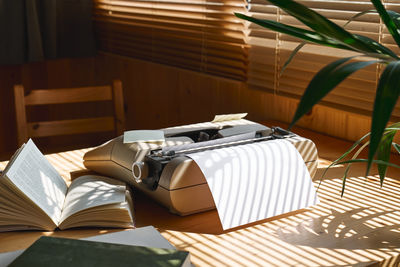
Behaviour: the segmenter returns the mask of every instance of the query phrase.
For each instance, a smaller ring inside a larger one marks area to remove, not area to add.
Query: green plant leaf
[[[350,160],[340,161],[336,163],[337,165],[342,164],[348,164],[348,166],[345,171],[344,176],[342,177],[343,183],[342,181],[342,186],[341,197],[343,197],[344,192],[345,188],[345,184],[347,179],[348,171],[351,164],[356,163],[368,163],[368,159],[358,159],[354,158]],[[389,162],[384,160],[373,160],[373,163],[375,163],[379,166],[386,166],[386,168],[389,166],[393,167],[400,168],[400,166]],[[356,154],[354,157],[358,156],[359,152],[368,144],[365,144]],[[381,179],[381,187],[383,182]]]
[[[354,34],[355,37],[361,40],[366,43],[368,43],[371,47],[375,47],[376,50],[382,52],[382,54],[378,53],[363,53],[370,56],[384,59],[389,59],[390,57],[396,59],[400,59],[393,51],[377,42],[374,40],[368,37],[356,34]]]
[[[400,93],[400,61],[393,61],[395,62],[390,62],[384,70],[378,84],[374,105],[372,117],[370,146],[369,149],[367,169],[366,175],[368,175],[372,162],[372,160],[377,150],[386,126],[390,118],[393,109],[396,103]]]
[[[397,152],[400,154],[400,145],[396,143],[393,143],[393,145]]]
[[[370,161],[367,159],[354,159],[350,160],[347,160],[338,162],[337,164],[355,163],[367,163]],[[389,166],[391,167],[400,168],[400,166],[396,164],[388,162],[387,162],[380,160],[372,160],[372,163],[380,164]]]
[[[391,125],[385,129],[383,136],[377,150],[377,158],[378,160],[382,160],[388,162],[390,161],[391,149],[391,148],[395,134],[400,130],[399,125],[400,127],[400,122],[398,122]],[[380,176],[381,186],[383,185],[383,182],[386,175],[387,167],[388,166],[384,165],[378,164],[378,171]]]
[[[387,55],[389,55],[394,58],[399,58],[395,53],[388,48],[365,36],[360,35],[356,34],[352,34],[362,40],[369,43],[370,45],[375,46],[378,50],[385,51]],[[344,29],[349,23],[350,23],[357,18],[366,14],[371,13],[377,13],[377,11],[375,10],[367,10],[358,13],[350,18],[343,26]],[[400,28],[400,23],[399,18],[400,20],[400,14],[396,12],[387,10],[389,11],[387,11],[389,15],[393,20],[398,28]],[[363,53],[365,54],[374,57],[382,58],[381,56],[375,55],[373,54],[375,53]]]
[[[342,178],[342,184],[341,197],[343,197],[345,188],[345,186],[347,178],[347,173],[349,169],[349,168],[350,167],[346,168],[345,172]]]
[[[300,28],[295,27],[274,21],[269,20],[265,20],[259,19],[252,17],[239,13],[234,13],[237,17],[254,23],[266,28],[282,33],[286,34],[311,42],[336,48],[349,50],[356,51],[352,48],[342,44],[339,42],[330,38],[328,38],[318,33]]]
[[[398,30],[400,27],[400,14],[394,11],[390,10],[386,10],[388,14],[389,15],[396,26]]]
[[[306,89],[301,99],[291,123],[289,129],[304,115],[310,111],[313,106],[317,103],[327,94],[351,74],[358,70],[367,66],[379,62],[375,60],[373,61],[352,62],[344,65],[343,64],[354,57],[348,57],[337,60],[329,64],[319,71],[313,78]]]
[[[349,149],[338,158],[329,165],[324,171],[322,175],[317,189],[319,188],[328,170],[333,166],[338,165],[338,162],[349,155],[361,142],[369,136],[370,136],[370,133],[368,133],[362,137],[355,142],[353,144]],[[345,176],[347,176],[347,173],[345,173]],[[343,193],[342,194],[343,196]]]
[[[378,147],[377,154],[377,159],[382,161],[389,162],[390,160],[391,149],[391,145],[393,141],[393,139],[396,133],[396,131],[392,130],[394,131],[389,131],[385,134],[383,136]],[[385,178],[387,169],[387,165],[378,164],[378,170],[380,178],[381,186],[383,185],[383,182]]]
[[[268,20],[259,19],[252,17],[239,13],[234,13],[237,17],[254,23],[266,28],[282,33],[287,34],[306,41],[335,48],[353,51],[357,52],[362,53],[371,57],[380,58],[386,60],[392,57],[397,58],[397,55],[389,49],[369,38],[363,36],[357,35],[352,35],[352,38],[363,42],[372,49],[366,50],[360,50],[352,46],[343,43],[335,39],[316,32],[284,24],[279,22]]]
[[[357,18],[369,13],[377,13],[377,11],[375,10],[367,10],[360,12],[352,16],[343,26],[344,29],[346,26]]]
[[[400,47],[400,39],[399,28],[393,20],[392,18],[393,14],[392,12],[392,16],[390,16],[384,7],[381,1],[379,0],[371,0],[371,1],[375,7],[380,16],[382,20],[385,24],[388,30],[399,47]]]
[[[374,9],[370,10],[366,10],[358,13],[352,16],[343,26],[344,29],[346,26],[357,18],[369,13],[376,13],[380,14]],[[395,24],[397,28],[400,28],[400,24],[399,17],[400,19],[400,14],[394,11],[390,10],[386,10],[386,11],[391,18]]]
[[[353,163],[348,163],[346,168],[344,172],[344,174],[342,178],[343,181],[342,186],[341,196],[342,198],[344,193],[346,180],[347,179],[348,173],[352,164]],[[362,147],[358,149],[354,155],[353,155],[352,159],[356,159],[363,150],[368,146],[369,142],[365,142]]]
[[[329,168],[333,166],[341,164],[339,162],[346,157],[359,145],[360,145],[363,140],[370,136],[369,132],[362,137],[355,142],[353,144],[347,151],[329,165],[324,171],[321,177],[321,180],[318,186],[318,189]],[[393,132],[395,132],[400,131],[400,122],[398,122],[391,125],[387,128],[385,130],[385,136]],[[343,196],[345,188],[345,184],[349,169],[350,169],[352,163],[348,163],[344,172],[342,179],[342,181],[343,179],[341,196]],[[352,159],[356,159],[358,156],[362,151],[366,147],[369,145],[369,140],[362,145],[362,147],[357,150],[352,157]],[[399,154],[400,152],[400,146],[392,142]]]
[[[363,52],[367,52],[378,53],[384,51],[379,51],[376,47],[362,41],[343,28],[316,12],[303,5],[292,0],[267,0],[275,5],[279,7],[287,13],[300,21],[304,24],[312,29],[319,34],[327,36],[349,46],[358,51]]]
[[[303,42],[299,44],[291,53],[289,57],[283,66],[280,72],[280,75],[282,75],[285,70],[290,63],[293,59],[294,57],[301,49],[303,47],[308,43],[305,42]]]
[[[344,29],[346,26],[357,18],[369,13],[376,13],[380,14],[374,9],[370,10],[366,10],[358,13],[352,16],[343,26]],[[395,24],[397,28],[399,28],[400,24],[399,17],[400,19],[400,14],[394,11],[390,10],[386,10],[386,11],[391,18]]]

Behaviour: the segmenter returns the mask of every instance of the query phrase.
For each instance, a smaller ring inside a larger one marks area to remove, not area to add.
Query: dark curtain
[[[19,64],[27,62],[40,61],[46,59],[51,59],[67,57],[81,57],[92,56],[96,53],[92,23],[92,0],[0,0],[0,64]]]

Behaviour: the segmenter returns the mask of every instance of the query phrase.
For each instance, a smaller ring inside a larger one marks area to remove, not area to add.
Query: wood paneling
[[[1,127],[0,134],[0,155],[3,155],[5,151],[13,150],[16,146],[17,139],[16,138],[16,129],[14,105],[13,94],[13,85],[17,83],[21,80],[21,66],[1,66],[0,69],[0,123]]]
[[[30,136],[35,137],[47,136],[60,135],[65,135],[78,134],[90,132],[113,131],[114,129],[114,117],[100,117],[98,118],[83,119],[67,120],[46,122],[38,122],[28,123],[28,132]]]
[[[17,147],[15,116],[12,91],[13,84],[21,83],[27,88],[38,88],[80,86],[109,84],[113,79],[121,79],[125,101],[126,123],[126,129],[154,129],[168,126],[212,120],[215,114],[243,112],[249,112],[248,118],[254,120],[276,120],[289,123],[299,101],[290,98],[256,90],[248,89],[245,83],[145,61],[104,54],[101,54],[93,58],[73,59],[65,59],[36,63],[27,64],[22,66],[6,66],[0,67],[0,111],[0,122],[4,129],[0,133],[0,154],[9,156]],[[370,129],[370,117],[351,113],[324,106],[319,105],[314,108],[310,114],[301,119],[297,125],[330,135],[349,140],[355,140],[362,136]],[[102,111],[95,106],[91,106],[84,110],[77,110],[71,107],[64,110],[54,110],[50,108],[34,111],[32,116],[47,119],[57,119],[53,117],[74,113],[88,112],[101,114]],[[72,138],[68,140],[57,141],[49,140],[44,141],[43,147],[57,145],[57,142],[67,145],[89,140],[91,145],[102,142],[110,136],[92,136],[88,139],[79,140],[79,135],[76,139]]]

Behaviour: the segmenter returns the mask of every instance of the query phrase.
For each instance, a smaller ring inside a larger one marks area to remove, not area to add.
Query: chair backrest
[[[26,93],[22,85],[14,85],[14,91],[18,140],[18,144],[21,145],[31,137],[40,137],[62,135],[114,131],[118,135],[122,134],[124,130],[125,119],[123,105],[123,100],[122,83],[118,80],[114,80],[112,86],[96,86],[75,88],[55,89],[46,89],[32,90]],[[96,102],[99,101],[112,101],[114,108],[114,116],[110,116],[90,118],[52,121],[28,122],[26,112],[26,106],[47,105],[86,102]]]

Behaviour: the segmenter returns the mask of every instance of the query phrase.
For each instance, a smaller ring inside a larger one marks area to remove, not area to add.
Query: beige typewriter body
[[[163,129],[166,140],[163,145],[152,144],[148,143],[138,143],[124,144],[122,135],[88,152],[84,156],[84,164],[87,168],[108,176],[122,180],[126,182],[145,193],[167,208],[173,213],[181,215],[187,215],[216,208],[206,180],[197,164],[190,158],[183,155],[172,158],[165,166],[160,174],[158,184],[155,189],[150,189],[144,182],[139,182],[134,178],[132,170],[134,163],[141,163],[150,152],[160,148],[182,144],[194,143],[191,139],[182,135],[187,132],[199,129],[214,128],[219,129],[236,126],[243,127],[243,125],[249,126],[260,125],[247,120],[242,119],[229,121],[200,123]],[[303,159],[310,173],[312,178],[317,170],[317,151],[315,145],[311,140],[296,135],[292,135],[284,139],[290,142],[296,147]],[[145,177],[149,171],[145,163],[139,175]],[[267,131],[261,134],[265,135],[271,134]]]

